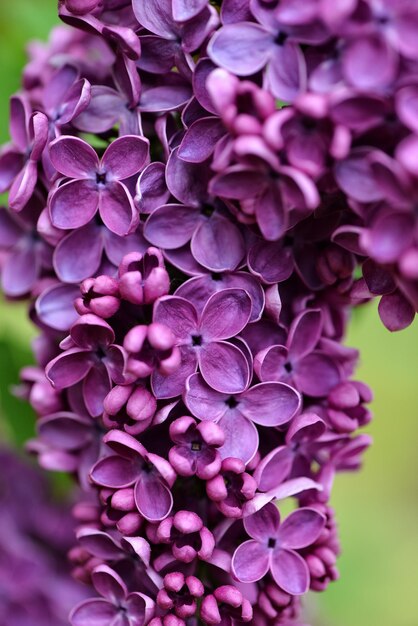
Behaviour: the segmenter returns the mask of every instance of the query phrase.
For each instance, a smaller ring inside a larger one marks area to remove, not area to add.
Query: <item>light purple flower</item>
[[[327,395],[332,388],[340,382],[340,372],[337,364],[332,357],[323,351],[315,349],[321,335],[322,321],[320,311],[312,310],[301,313],[293,322],[289,332],[286,346],[272,346],[261,352],[256,356],[254,363],[257,374],[262,381],[280,381],[293,383],[296,388],[303,393],[316,397]]]
[[[12,138],[12,144],[3,148],[0,154],[0,194],[10,189],[9,196],[9,204],[12,209],[19,211],[24,207],[31,197],[36,185],[38,175],[37,164],[41,157],[48,138],[48,119],[44,113],[38,111],[33,113],[28,100],[23,96],[12,96],[10,103],[10,134]]]
[[[280,514],[278,508],[273,504],[267,504],[264,508],[253,515],[244,519],[244,527],[251,539],[238,547],[233,556],[232,563],[232,570],[235,577],[242,582],[250,583],[260,580],[270,570],[275,582],[286,592],[292,595],[301,595],[309,589],[309,571],[305,561],[296,551],[313,544],[319,536],[324,526],[325,520],[323,516],[313,509],[307,508],[298,509],[289,515],[284,522],[280,523]]]
[[[51,219],[54,226],[61,229],[74,229],[82,227],[89,223],[98,211],[106,227],[117,235],[125,235],[133,231],[139,222],[132,198],[127,188],[121,181],[138,173],[146,163],[148,156],[148,140],[135,136],[125,136],[116,140],[108,147],[101,160],[88,143],[76,137],[61,137],[50,143],[50,158],[57,171],[72,180],[56,188],[52,193],[49,200]]]
[[[168,516],[172,508],[173,498],[170,490],[174,483],[176,475],[169,462],[154,453],[148,453],[142,444],[126,433],[114,430],[106,434],[103,441],[116,453],[97,462],[91,471],[92,480],[97,484],[115,489],[120,489],[133,486],[136,506],[141,515],[150,521],[157,522]]]
[[[158,398],[169,398],[182,394],[187,377],[196,371],[198,365],[205,380],[212,388],[225,393],[238,393],[246,388],[249,381],[251,367],[243,351],[232,343],[225,340],[235,336],[247,325],[251,312],[251,299],[243,289],[226,289],[211,296],[199,316],[195,307],[185,299],[174,296],[163,297],[155,304],[153,321],[164,324],[175,334],[182,358],[180,367],[174,374],[164,377],[157,373],[153,374],[152,383],[154,392]]]
[[[103,401],[110,389],[112,380],[117,383],[124,382],[125,355],[121,347],[114,343],[115,337],[114,332],[108,323],[93,314],[88,314],[81,317],[71,328],[69,337],[64,343],[65,351],[54,359],[47,365],[46,374],[52,385],[57,389],[65,389],[83,381],[82,393],[87,409],[92,416],[99,416],[103,410]]]
[[[71,613],[70,620],[72,626],[89,626],[92,622],[100,620],[102,626],[113,626],[117,624],[123,626],[145,626],[153,615],[154,609],[154,603],[150,598],[139,592],[129,593],[124,581],[116,572],[106,565],[96,567],[92,574],[92,581],[97,591],[103,598],[87,600],[76,606]]]
[[[261,383],[248,388],[241,393],[230,394],[218,392],[207,385],[200,375],[194,374],[187,379],[184,400],[191,413],[200,420],[211,420],[218,424],[225,434],[225,442],[219,450],[222,458],[235,457],[247,463],[254,457],[258,448],[259,440],[256,425],[271,427],[280,426],[290,421],[300,408],[301,402],[299,394],[291,387],[285,384],[276,382]]]

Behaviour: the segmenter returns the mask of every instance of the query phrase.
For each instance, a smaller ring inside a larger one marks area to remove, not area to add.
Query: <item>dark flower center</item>
[[[201,335],[192,335],[192,345],[196,347],[197,346],[201,346],[202,344],[202,339]]]
[[[225,399],[225,404],[231,409],[236,408],[234,407],[238,406],[238,402],[235,398],[234,396],[230,396],[226,401]]]
[[[290,362],[286,362],[284,366],[284,368],[287,373],[291,373],[293,368],[292,369],[292,364]]]
[[[201,214],[206,217],[211,217],[215,209],[216,208],[207,203],[203,203],[201,207]]]
[[[213,272],[211,275],[212,280],[215,281],[222,281],[223,279],[222,274]]]
[[[275,548],[276,544],[276,539],[272,538],[269,538],[268,543],[268,548],[273,549]]]
[[[202,446],[201,442],[195,441],[196,442],[192,442],[191,447],[192,451],[197,451],[195,452],[201,451],[202,447]]]
[[[105,185],[106,183],[106,173],[96,173],[96,183],[99,185]]]
[[[288,36],[287,34],[283,32],[279,32],[275,40],[276,45],[282,46],[285,42],[287,40]]]

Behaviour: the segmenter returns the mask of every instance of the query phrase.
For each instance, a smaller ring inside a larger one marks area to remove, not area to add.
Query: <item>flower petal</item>
[[[91,471],[91,477],[94,482],[100,486],[113,488],[117,489],[131,486],[138,478],[138,468],[134,460],[124,458],[118,455],[110,455],[98,461],[93,467]]]
[[[133,135],[125,135],[118,138],[111,143],[106,150],[102,158],[102,165],[106,171],[116,178],[122,180],[130,177],[139,172],[145,164],[149,156],[149,142],[146,138]]]
[[[99,209],[100,215],[105,225],[109,230],[117,235],[124,236],[130,233],[138,225],[139,217],[131,196],[125,185],[118,181],[107,184],[105,189],[100,191],[99,196]]]
[[[240,398],[240,410],[247,418],[260,425],[269,427],[282,425],[290,421],[301,407],[301,397],[292,387],[286,384],[278,382],[265,382],[254,386],[247,390]]]
[[[221,394],[210,387],[206,384],[201,375],[194,374],[187,379],[186,386],[186,391],[184,397],[185,404],[194,416],[201,420],[205,420],[218,421],[228,410],[228,406],[225,402],[229,399],[229,394]]]
[[[225,436],[225,443],[218,450],[222,459],[233,457],[241,460],[246,464],[252,460],[257,452],[259,441],[258,431],[253,423],[245,417],[238,411],[238,410],[228,411],[218,422]]]
[[[144,231],[144,236],[153,244],[165,249],[175,249],[180,247],[187,243],[191,238],[200,220],[199,212],[194,208],[189,206],[173,204],[170,204],[161,206],[153,211],[145,224]]]
[[[148,521],[155,522],[160,521],[169,515],[173,505],[173,498],[170,489],[159,479],[150,475],[151,476],[142,476],[138,481],[135,488],[135,500],[138,510]]]
[[[116,604],[120,604],[125,598],[127,594],[127,589],[121,577],[109,567],[105,565],[100,565],[93,570],[92,575],[93,584],[97,591],[106,599]]]
[[[71,348],[48,363],[45,372],[47,377],[55,388],[59,390],[72,386],[85,378],[92,366],[92,362],[90,358],[90,352],[77,348]]]
[[[117,614],[117,608],[111,603],[103,599],[91,599],[83,602],[75,607],[70,614],[69,619],[72,626],[108,626]]]
[[[103,250],[103,240],[99,229],[93,222],[80,229],[73,231],[60,241],[55,251],[53,259],[55,271],[62,282],[73,283],[78,283],[87,278],[95,275],[101,263]]]
[[[89,223],[97,211],[99,204],[99,193],[94,183],[89,180],[74,180],[66,183],[56,189],[52,194],[50,198],[50,214],[52,223],[56,228],[65,229],[74,229],[79,228]]]
[[[249,320],[252,307],[251,300],[247,292],[242,289],[225,289],[214,294],[210,297],[203,310],[201,318],[200,327],[202,333],[206,341],[227,339],[236,335],[245,327]]]
[[[274,553],[271,564],[271,569],[272,575],[276,583],[287,593],[291,595],[302,595],[308,591],[310,581],[309,570],[303,558],[295,552],[289,550],[277,549]]]
[[[231,567],[234,577],[243,583],[252,583],[262,579],[267,573],[269,569],[269,552],[267,547],[256,541],[250,540],[240,545],[236,550],[232,558]]]
[[[283,522],[280,527],[279,533],[280,545],[285,548],[296,549],[304,548],[312,544],[317,540],[323,529],[325,524],[325,518],[322,514],[315,510],[310,508],[305,507],[293,511]]]
[[[235,24],[228,24],[219,29],[211,39],[208,48],[208,54],[214,63],[228,70],[234,74],[240,76],[247,76],[255,73],[264,67],[268,60],[273,48],[274,44],[273,36],[269,33],[260,25],[250,22],[242,22]]]
[[[254,539],[262,543],[267,543],[270,538],[275,538],[278,536],[280,524],[280,516],[279,509],[273,503],[268,503],[260,510],[254,514],[245,518],[244,521],[244,527],[248,535]]]
[[[228,219],[221,215],[215,214],[208,220],[202,221],[198,226],[192,238],[191,245],[191,252],[198,263],[210,270],[215,272],[230,271],[236,269],[241,262],[245,254],[245,247],[244,240],[238,228]]]
[[[247,359],[241,350],[232,344],[223,341],[207,344],[201,351],[199,357],[200,370],[205,381],[214,389],[220,392],[233,394],[241,392],[247,387],[250,377],[250,370]]]
[[[185,389],[185,383],[188,377],[196,372],[197,364],[197,356],[193,350],[185,346],[180,346],[181,358],[181,363],[178,369],[172,374],[168,376],[164,376],[156,371],[153,372],[151,379],[151,384],[153,392],[157,399],[167,399],[176,397],[182,395]]]
[[[91,146],[86,142],[79,138],[71,136],[62,136],[53,141],[49,146],[49,154],[53,165],[58,172],[70,178],[79,179],[94,178],[99,165],[97,154]]]

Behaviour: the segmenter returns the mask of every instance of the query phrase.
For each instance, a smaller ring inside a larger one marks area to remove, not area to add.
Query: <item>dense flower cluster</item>
[[[3,291],[11,298],[29,298],[31,319],[42,331],[34,346],[37,366],[23,370],[21,391],[38,413],[38,437],[29,444],[43,467],[75,474],[86,495],[76,507],[78,545],[70,552],[76,578],[93,585],[100,597],[79,604],[71,613],[72,625],[198,626],[211,624],[300,625],[301,596],[309,590],[321,591],[338,576],[335,564],[339,549],[334,514],[328,503],[335,473],[357,469],[371,438],[356,431],[369,422],[370,389],[353,378],[358,353],[342,344],[351,307],[380,295],[379,314],[390,331],[409,326],[418,308],[418,237],[416,203],[418,184],[418,9],[408,0],[222,0],[59,0],[59,14],[68,26],[55,29],[48,45],[32,45],[21,92],[11,99],[10,144],[0,152],[0,191],[9,190],[9,209],[0,210],[0,256]],[[282,520],[279,501],[293,497],[294,510]]]
[[[73,604],[83,599],[86,595],[82,587],[72,580],[66,558],[66,553],[73,540],[73,526],[69,508],[63,505],[59,506],[51,504],[51,491],[43,475],[34,467],[22,461],[15,453],[2,446],[0,452],[1,473],[0,478],[0,525],[1,529],[0,544],[0,626],[64,626],[68,624],[67,615]]]

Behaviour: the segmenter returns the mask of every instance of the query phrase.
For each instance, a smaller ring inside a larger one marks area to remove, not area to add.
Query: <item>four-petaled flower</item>
[[[275,504],[269,503],[258,512],[244,519],[244,527],[251,539],[240,545],[236,550],[232,559],[232,571],[237,580],[246,583],[256,582],[261,579],[270,571],[275,581],[283,590],[292,595],[302,595],[308,590],[310,580],[308,568],[305,561],[296,551],[312,544],[317,540],[325,524],[325,517],[312,508],[301,508],[291,513],[282,524],[279,511]]]

